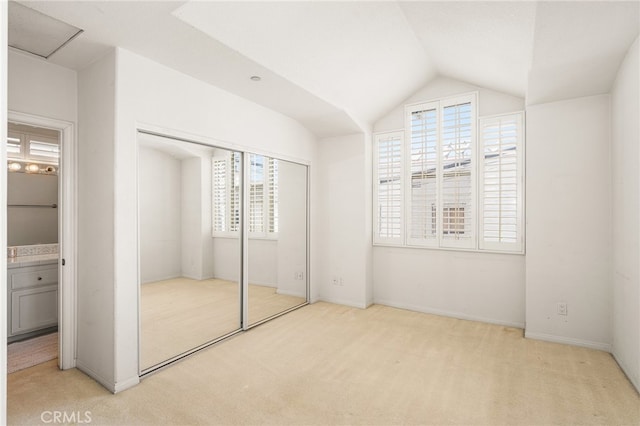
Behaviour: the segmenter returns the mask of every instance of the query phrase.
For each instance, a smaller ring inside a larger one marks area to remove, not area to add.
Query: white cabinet
[[[50,327],[56,326],[58,321],[58,270],[57,261],[50,264],[42,264],[35,266],[16,267],[8,269],[8,336],[12,337],[21,334],[31,332]]]

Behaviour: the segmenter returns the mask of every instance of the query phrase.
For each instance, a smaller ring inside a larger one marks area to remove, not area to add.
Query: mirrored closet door
[[[273,316],[305,303],[307,299],[307,166],[256,154],[248,154],[246,162],[247,175],[247,206],[248,256],[248,296],[247,300],[248,316],[247,325],[251,326]]]
[[[138,174],[140,298],[140,368],[142,372],[187,353],[205,344],[241,328],[241,254],[240,223],[241,153],[143,133],[138,133],[139,156]]]

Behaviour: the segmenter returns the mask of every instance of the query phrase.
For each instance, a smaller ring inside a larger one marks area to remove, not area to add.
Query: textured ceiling
[[[372,123],[436,76],[444,76],[526,98],[529,104],[608,92],[626,51],[638,35],[640,22],[639,2],[582,2],[472,1],[358,2],[352,1],[260,2],[156,1],[126,2],[74,1],[62,2],[20,2],[86,31],[51,57],[50,61],[69,68],[80,70],[103,55],[112,46],[120,46],[296,119],[320,137],[357,132],[361,126]],[[249,80],[250,75],[261,75],[262,81],[255,83]]]

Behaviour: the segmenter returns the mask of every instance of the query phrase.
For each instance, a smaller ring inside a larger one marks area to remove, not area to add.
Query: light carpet
[[[11,374],[8,381],[8,424],[40,424],[43,410],[91,413],[92,424],[259,425],[565,425],[638,425],[640,421],[640,398],[609,353],[600,351],[526,339],[520,329],[441,317],[375,305],[365,310],[316,302],[214,346],[146,378],[137,386],[113,396],[78,370],[58,371],[54,362]]]
[[[22,341],[12,343],[7,346],[7,370],[8,374],[58,358],[58,333],[56,332]]]
[[[141,312],[141,349],[140,364],[142,369],[146,369],[240,328],[240,292],[238,283],[218,279],[196,280],[188,278],[176,278],[141,285]],[[277,293],[275,287],[249,285],[248,303],[250,324],[304,303],[306,299]]]

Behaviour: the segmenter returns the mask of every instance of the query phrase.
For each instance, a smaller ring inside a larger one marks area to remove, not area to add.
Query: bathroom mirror
[[[59,143],[60,135],[58,131],[9,122],[6,145],[8,158],[7,171],[7,246],[20,246],[58,243],[58,171],[60,147]]]
[[[142,373],[241,328],[240,274],[241,268],[240,220],[241,186],[240,153],[212,147],[138,132],[138,172],[140,296],[140,366]]]
[[[278,314],[305,303],[307,299],[307,167],[296,163],[254,154],[247,154],[247,211],[248,222],[246,226],[248,233],[248,315],[247,324],[251,326]]]

